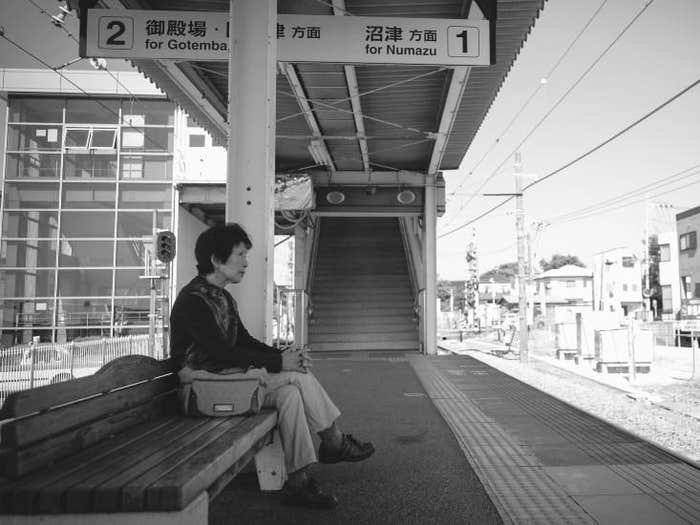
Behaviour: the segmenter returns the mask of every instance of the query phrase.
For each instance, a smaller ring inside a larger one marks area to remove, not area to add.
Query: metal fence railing
[[[273,344],[282,346],[287,345],[304,346],[309,342],[307,333],[309,302],[308,295],[305,290],[276,286],[275,288],[276,296],[272,319],[273,325]]]
[[[146,355],[159,359],[165,359],[161,338],[157,338],[153,348],[149,347],[148,334],[121,337],[93,339],[63,343],[30,343],[0,349],[0,405],[4,402],[8,395],[15,392],[85,376],[92,374],[109,362],[117,358],[128,355]]]

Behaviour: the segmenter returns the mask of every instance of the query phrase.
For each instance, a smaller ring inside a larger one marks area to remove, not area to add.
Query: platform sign
[[[489,24],[486,20],[403,18],[279,14],[276,35],[279,61],[351,64],[397,64],[457,66],[486,65],[490,64]],[[207,12],[88,9],[86,30],[81,36],[81,56],[92,57],[139,59],[214,60],[228,60],[228,12]]]

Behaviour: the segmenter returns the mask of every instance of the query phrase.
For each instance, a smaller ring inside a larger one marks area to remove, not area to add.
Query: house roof
[[[569,264],[558,268],[549,270],[535,277],[535,280],[547,279],[548,278],[561,278],[584,277],[592,277],[592,271],[589,270],[583,267]]]

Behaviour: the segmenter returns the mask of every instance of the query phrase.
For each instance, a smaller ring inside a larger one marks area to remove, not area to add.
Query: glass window
[[[38,150],[61,151],[61,126],[10,124],[8,127],[7,150],[11,151],[18,150],[16,151],[29,150],[34,151]]]
[[[115,179],[117,170],[117,159],[116,155],[92,154],[66,154],[64,157],[64,178],[103,178]]]
[[[111,299],[105,298],[95,298],[91,297],[82,299],[68,299],[60,298],[57,302],[56,310],[57,312],[57,326],[91,326],[110,325],[112,320],[111,311]]]
[[[78,149],[87,149],[89,136],[89,129],[80,128],[78,129],[66,129],[65,136],[65,148]]]
[[[168,184],[153,184],[121,183],[119,190],[119,208],[137,208],[148,209],[171,208],[172,187]]]
[[[61,123],[63,120],[63,109],[64,99],[60,98],[43,98],[25,97],[19,98],[11,97],[9,101],[9,122],[34,122]]]
[[[140,278],[143,273],[143,269],[121,269],[117,268],[116,273],[115,296],[147,296],[150,292],[150,287],[149,280]]]
[[[39,342],[51,342],[53,333],[51,329],[38,329],[32,328],[28,329],[7,329],[0,331],[0,342],[4,345],[9,346],[30,343],[35,337],[39,337]]]
[[[622,266],[625,267],[634,267],[634,258],[630,256],[625,256],[623,257],[622,258]]]
[[[22,237],[55,238],[57,231],[57,211],[7,211],[3,214],[2,229],[2,237],[7,238]]]
[[[92,211],[63,211],[61,214],[61,238],[82,237],[97,237],[112,238],[114,234],[114,212]]]
[[[659,247],[659,252],[660,262],[667,262],[671,260],[670,244],[660,244]]]
[[[205,145],[205,135],[201,134],[190,134],[189,137],[189,147],[204,147]]]
[[[78,297],[89,296],[107,296],[111,295],[112,285],[112,269],[72,269],[70,270],[59,270],[58,275],[58,294],[63,297],[78,296]]]
[[[122,102],[123,123],[133,125],[165,125],[172,126],[174,122],[175,105],[171,102],[162,100],[144,99],[140,100],[131,100]]]
[[[6,176],[7,179],[18,178],[58,178],[60,171],[60,154],[32,153],[7,153]]]
[[[134,237],[139,238],[152,235],[153,212],[149,211],[119,211],[117,218],[117,237]],[[171,213],[158,211],[156,224],[158,229],[170,229],[171,221]]]
[[[123,127],[122,130],[121,149],[125,151],[164,152],[173,152],[173,128],[153,128]]]
[[[26,268],[24,269],[0,270],[0,288],[3,301],[7,298],[16,297],[53,297],[55,270],[44,269]]]
[[[623,283],[622,286],[623,291],[628,291],[628,285],[627,283]]]
[[[3,240],[0,246],[0,266],[11,267],[54,267],[56,263],[56,240],[23,239],[18,240]]]
[[[567,280],[566,283],[566,287],[569,288],[575,288],[576,286],[576,281],[574,280]]]
[[[122,299],[116,298],[114,307],[115,315],[115,333],[122,335],[128,335],[140,333],[145,333],[149,324],[149,298],[136,298]],[[156,314],[160,314],[162,302],[157,300],[156,307]],[[141,327],[141,331],[140,329],[134,327]]]
[[[0,326],[7,328],[30,327],[49,327],[53,325],[53,299],[43,299],[39,300],[27,299],[20,299],[18,300],[9,300],[3,301],[0,311]]]
[[[673,309],[672,292],[672,285],[661,285],[662,299],[662,303],[661,305],[663,313],[672,313]]]
[[[93,129],[90,144],[90,148],[107,149],[114,149],[116,146],[116,129]]]
[[[5,185],[5,208],[57,208],[59,200],[58,197],[59,184],[52,182],[37,182],[15,181],[8,181]]]
[[[98,208],[115,209],[116,184],[112,183],[95,182],[93,183],[65,182],[63,186],[63,208]]]
[[[167,180],[172,180],[172,156],[168,155],[160,156],[125,156],[121,157],[121,179],[128,179]]]
[[[95,124],[118,124],[119,120],[119,101],[104,99],[88,99],[74,98],[67,100],[66,107],[66,123]]]
[[[696,249],[697,245],[697,232],[693,231],[684,234],[679,236],[679,247],[680,251],[691,250]]]
[[[87,267],[112,266],[113,256],[113,241],[91,240],[62,240],[59,261],[59,265],[63,267]]]
[[[138,240],[122,240],[117,242],[116,266],[144,267],[145,261],[146,244],[142,241]],[[150,248],[151,243],[149,239],[148,245]]]

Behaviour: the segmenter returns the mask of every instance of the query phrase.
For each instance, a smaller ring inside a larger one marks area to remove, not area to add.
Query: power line
[[[44,66],[58,75],[64,80],[73,86],[90,100],[94,101],[118,119],[120,118],[119,113],[115,111],[104,103],[98,98],[93,96],[72,80],[56,68],[47,63],[45,60],[39,57],[11,38],[6,35],[4,29],[0,27],[0,37],[2,38]],[[143,134],[144,139],[158,147],[164,151],[168,149],[152,138],[147,136],[144,130]],[[142,129],[137,128],[129,122],[125,127],[138,131]],[[120,123],[124,126],[124,121]]]
[[[521,147],[555,110],[571,93],[608,52],[651,5],[656,0],[648,0],[644,6],[613,40],[584,71],[578,78],[547,112],[518,144],[501,162],[483,182],[474,193],[479,193],[484,186],[497,175],[499,171],[512,155],[521,148]],[[457,214],[469,204],[473,200],[473,196],[458,210]]]
[[[632,123],[574,159],[537,180],[523,187],[523,192],[563,171],[568,168],[586,158],[603,147],[621,136],[649,118],[686,93],[700,84],[699,78],[680,91]],[[509,202],[513,197],[511,196],[495,206],[491,208],[486,212],[454,229],[437,237],[442,238],[458,231],[466,227],[494,211]]]
[[[510,129],[518,118],[543,87],[544,83],[541,81],[525,102],[506,126],[501,132],[492,145],[472,168],[469,173],[471,175],[478,167],[493,149],[499,144],[503,137]],[[554,73],[561,63],[588,28],[608,1],[604,0],[602,2],[586,23],[571,42],[567,48],[560,56],[553,66],[546,74],[544,79],[549,79]],[[466,176],[465,178],[450,195],[456,194],[456,190],[460,188],[467,180]]]
[[[620,194],[616,196],[582,208],[547,219],[548,222],[554,222],[565,221],[572,217],[585,213],[593,212],[597,209],[602,209],[613,206],[630,198],[633,198],[645,192],[665,186],[669,185],[684,179],[695,175],[700,167],[700,163],[691,167],[643,186],[634,190]],[[685,174],[690,171],[694,171],[688,175]]]

